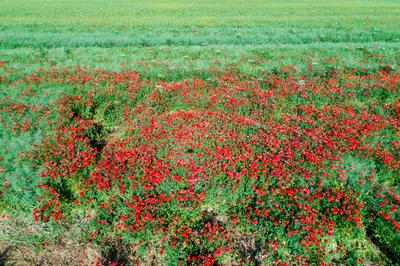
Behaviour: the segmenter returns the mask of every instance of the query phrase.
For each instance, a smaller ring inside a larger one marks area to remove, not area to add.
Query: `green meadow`
[[[135,67],[140,61],[153,62],[159,64],[154,68],[190,71],[206,70],[211,66],[223,67],[235,64],[242,70],[254,73],[276,66],[287,64],[302,66],[308,64],[310,59],[319,64],[327,57],[334,57],[338,64],[352,66],[363,64],[374,64],[376,60],[371,55],[380,54],[388,57],[380,60],[393,65],[398,63],[400,40],[400,4],[396,1],[290,1],[203,1],[199,2],[179,1],[71,1],[64,3],[57,1],[5,1],[0,2],[0,57],[11,66],[21,70],[52,65],[59,66],[77,64],[94,68],[118,69],[122,67]]]

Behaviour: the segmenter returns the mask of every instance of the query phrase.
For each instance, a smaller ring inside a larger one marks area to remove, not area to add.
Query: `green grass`
[[[305,61],[302,55],[318,58],[338,54],[341,60],[359,62],[361,52],[356,49],[365,49],[372,53],[389,55],[393,62],[398,61],[393,54],[397,54],[400,46],[400,4],[395,1],[354,1],[350,3],[346,1],[232,1],[203,1],[199,3],[187,1],[70,1],[66,3],[58,1],[7,1],[0,2],[0,58],[19,64],[25,64],[20,68],[32,67],[32,60],[39,60],[41,65],[45,55],[54,65],[67,64],[79,64],[94,67],[109,67],[118,68],[121,63],[131,66],[137,61],[154,61],[173,67],[191,69],[206,69],[210,66],[219,66],[240,61],[241,68],[253,70],[252,64],[246,61],[269,60],[269,64],[261,64],[261,68],[283,63],[301,64]]]
[[[337,28],[382,28],[395,30],[399,22],[389,20],[396,17],[399,13],[399,3],[395,1],[320,1],[265,1],[261,0],[243,1],[212,1],[208,0],[199,2],[181,0],[169,1],[162,0],[154,1],[134,1],[124,0],[114,1],[100,0],[83,1],[75,0],[64,2],[53,0],[38,1],[28,0],[16,1],[6,0],[1,3],[1,14],[2,24],[10,25],[36,25],[51,24],[55,26],[67,26],[73,28],[77,27],[81,28],[105,26],[127,28],[131,27],[150,26],[176,26],[180,27],[193,25],[206,27],[211,26],[261,26],[266,24],[274,27],[293,26],[297,28],[315,26],[323,27],[330,26]]]
[[[157,77],[161,79],[177,79],[208,71],[210,67],[238,69],[248,74],[256,75],[261,72],[287,65],[294,65],[301,69],[307,69],[309,64],[318,67],[341,66],[351,68],[355,67],[366,68],[373,68],[380,65],[398,66],[400,53],[396,46],[384,44],[374,46],[362,44],[351,44],[346,47],[342,45],[332,44],[330,49],[323,48],[319,45],[288,45],[274,48],[273,45],[253,46],[200,46],[168,47],[164,46],[154,47],[129,47],[121,48],[117,47],[107,48],[92,47],[40,49],[28,48],[8,49],[0,50],[3,60],[9,62],[6,68],[0,69],[0,73],[12,80],[25,72],[29,73],[40,68],[53,66],[57,67],[81,65],[91,68],[103,68],[109,70],[123,69],[127,67],[139,69],[149,77]],[[373,54],[383,54],[385,58],[374,58]],[[327,58],[332,58],[334,62],[328,62]],[[9,72],[10,67],[14,69],[13,73]]]

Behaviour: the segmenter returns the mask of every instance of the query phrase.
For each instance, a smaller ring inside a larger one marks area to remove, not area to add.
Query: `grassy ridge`
[[[117,47],[140,46],[197,46],[220,45],[261,45],[266,44],[281,45],[290,44],[294,45],[305,44],[319,44],[328,48],[334,43],[342,43],[345,45],[351,43],[370,43],[373,45],[380,42],[388,43],[399,47],[400,41],[400,32],[393,30],[382,30],[376,29],[358,30],[336,29],[325,28],[319,29],[299,28],[301,29],[285,28],[256,27],[236,28],[231,27],[224,29],[214,27],[208,28],[191,28],[181,31],[177,28],[167,29],[163,28],[159,29],[148,28],[133,29],[126,32],[115,31],[108,29],[98,29],[91,31],[76,32],[72,29],[59,29],[59,31],[30,31],[25,29],[13,28],[7,28],[2,31],[0,35],[1,42],[0,44],[2,48],[16,48],[25,47],[42,48],[65,47]]]
[[[299,69],[306,70],[310,64],[319,68],[327,68],[340,66],[344,68],[364,68],[373,70],[388,65],[394,68],[398,67],[400,52],[396,45],[381,43],[372,46],[368,43],[352,43],[347,45],[331,43],[328,50],[325,45],[314,44],[310,45],[288,45],[276,46],[272,45],[248,46],[227,45],[191,46],[124,47],[103,48],[99,47],[86,47],[68,48],[62,47],[45,49],[41,48],[29,48],[7,49],[0,50],[2,60],[8,62],[7,66],[0,69],[0,76],[4,76],[10,81],[40,68],[60,67],[80,65],[95,69],[100,68],[112,71],[127,68],[138,69],[145,77],[166,80],[174,80],[199,75],[207,76],[210,69],[219,68],[234,69],[246,74],[256,76],[260,73],[286,65],[294,65]]]

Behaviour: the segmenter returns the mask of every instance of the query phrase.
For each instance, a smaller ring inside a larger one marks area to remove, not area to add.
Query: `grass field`
[[[340,65],[356,65],[364,61],[371,62],[370,54],[380,53],[389,57],[384,59],[395,65],[398,60],[398,48],[400,43],[399,22],[400,10],[398,1],[354,1],[350,3],[346,1],[295,1],[291,2],[249,1],[203,1],[197,4],[186,1],[115,1],[70,1],[63,3],[56,1],[1,1],[0,6],[0,40],[1,56],[17,68],[35,67],[49,65],[72,65],[79,64],[94,68],[118,69],[121,65],[135,67],[138,61],[157,62],[162,64],[154,68],[194,71],[200,69],[207,70],[209,66],[223,67],[229,64],[238,63],[240,68],[246,71],[256,72],[268,67],[286,64],[304,65],[309,57],[317,61],[336,54]]]
[[[132,1],[66,1],[2,0],[0,4],[0,186],[0,265],[73,265],[150,264],[259,265],[303,263],[307,264],[396,265],[400,264],[400,106],[400,3],[396,1]]]

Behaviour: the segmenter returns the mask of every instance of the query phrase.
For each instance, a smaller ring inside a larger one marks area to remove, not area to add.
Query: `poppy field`
[[[25,0],[14,4],[6,2],[2,4],[0,42],[0,265],[398,265],[400,261],[400,95],[399,47],[400,35],[392,18],[399,14],[399,6],[390,1],[375,3],[313,2],[314,10],[307,1],[288,4],[250,2],[238,8],[239,3],[216,3],[190,4],[184,1],[141,3],[134,9],[132,1],[123,1],[103,14],[106,3],[94,1],[88,15],[82,2],[70,2],[75,9],[62,10],[63,5],[44,0],[47,13],[39,16],[44,7]],[[130,7],[139,18],[135,20],[125,13]],[[318,10],[332,17],[330,22],[319,17]],[[157,15],[165,18],[164,25],[152,19]],[[194,27],[185,27],[192,15]],[[352,10],[358,10],[357,16],[351,16]]]

